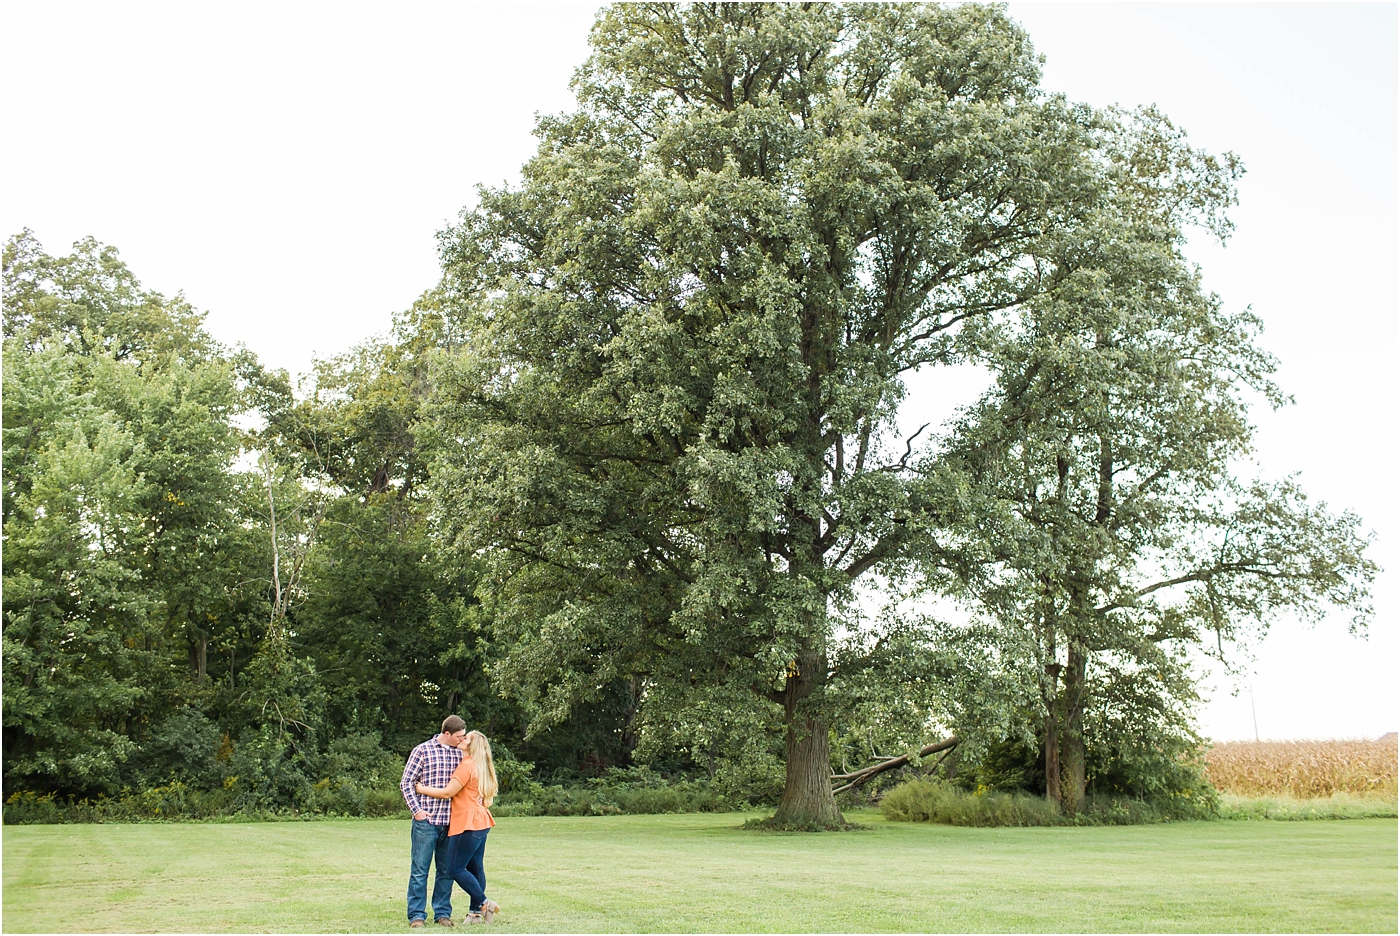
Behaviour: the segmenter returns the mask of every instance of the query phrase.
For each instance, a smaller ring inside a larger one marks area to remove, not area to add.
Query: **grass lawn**
[[[506,909],[491,929],[521,932],[587,931],[1397,931],[1397,823],[1395,819],[1295,822],[1199,822],[1137,827],[982,829],[882,822],[878,815],[852,815],[871,830],[836,834],[776,834],[739,831],[742,815],[502,818],[487,844],[488,892]],[[3,928],[5,932],[140,931],[408,932],[404,907],[408,852],[408,821],[347,820],[302,823],[9,826],[3,827]],[[466,911],[465,895],[456,890],[455,917]]]

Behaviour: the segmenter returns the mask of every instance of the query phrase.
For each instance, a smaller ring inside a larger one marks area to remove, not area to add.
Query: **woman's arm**
[[[429,787],[421,783],[416,783],[415,790],[418,794],[438,798],[445,798],[449,799],[462,789],[463,785],[462,781],[453,778],[445,788],[435,788]]]

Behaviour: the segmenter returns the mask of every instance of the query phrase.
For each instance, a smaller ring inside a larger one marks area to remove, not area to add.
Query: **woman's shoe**
[[[500,906],[493,900],[487,899],[482,902],[481,914],[485,923],[492,923],[496,914],[500,912]]]
[[[482,924],[487,922],[483,917],[481,912],[473,911],[467,913],[463,920],[463,925],[469,925]]]

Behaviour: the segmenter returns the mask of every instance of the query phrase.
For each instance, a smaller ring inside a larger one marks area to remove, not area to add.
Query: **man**
[[[463,718],[451,714],[443,721],[441,733],[414,748],[407,761],[400,787],[405,801],[413,817],[411,836],[411,866],[407,897],[407,913],[410,927],[421,928],[426,922],[427,876],[430,862],[435,865],[436,872],[432,902],[435,923],[453,927],[451,903],[452,878],[447,864],[447,847],[451,800],[419,796],[414,789],[417,783],[439,788],[447,786],[463,755],[458,748],[467,733]]]

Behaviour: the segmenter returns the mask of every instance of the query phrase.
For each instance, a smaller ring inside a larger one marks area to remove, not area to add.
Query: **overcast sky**
[[[7,3],[0,10],[0,234],[31,228],[52,253],[89,234],[114,246],[148,287],[185,295],[209,314],[208,328],[226,343],[244,342],[266,362],[296,372],[388,328],[390,317],[436,281],[435,234],[473,200],[476,185],[510,182],[533,150],[533,115],[569,108],[568,77],[586,55],[593,4]],[[1236,151],[1246,162],[1236,234],[1225,248],[1198,237],[1190,252],[1231,309],[1251,305],[1267,324],[1263,344],[1281,359],[1280,380],[1298,402],[1280,413],[1259,410],[1258,463],[1241,469],[1276,478],[1297,470],[1306,489],[1335,508],[1355,510],[1376,535],[1373,557],[1390,570],[1397,566],[1396,434],[1397,276],[1397,9],[1396,4],[1010,4],[1046,57],[1044,87],[1096,105],[1157,103],[1204,148]],[[1397,593],[1389,570],[1377,584],[1377,618],[1367,642],[1348,637],[1343,614],[1310,629],[1281,621],[1255,650],[1239,681],[1214,673],[1201,728],[1215,739],[1254,737],[1250,691],[1261,737],[1375,736],[1397,728]],[[910,418],[943,415],[974,383],[932,378],[915,387]]]

